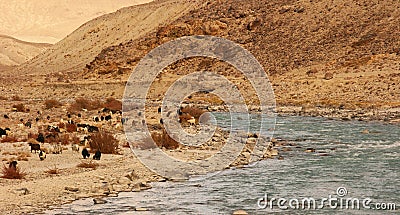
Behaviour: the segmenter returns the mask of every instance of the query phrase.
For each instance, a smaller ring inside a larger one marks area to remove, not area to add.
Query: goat
[[[9,119],[9,116],[5,114],[4,113],[4,118],[7,119]]]
[[[45,141],[45,139],[43,133],[39,133],[37,138],[35,139],[39,142],[44,143]]]
[[[12,169],[16,170],[17,166],[17,161],[13,161],[9,163],[9,169]]]
[[[37,151],[41,151],[40,148],[40,144],[36,143],[33,143],[29,142],[29,145],[31,148],[30,147],[31,151],[32,154],[32,151],[35,151],[35,155]]]
[[[93,157],[94,160],[100,160],[101,156],[101,154],[100,150],[97,150],[95,153],[95,155]]]
[[[186,121],[190,124],[188,125],[195,125],[196,120],[194,119],[196,118],[192,117],[188,120]]]
[[[77,144],[72,144],[71,149],[72,147],[72,151],[80,152],[79,151],[79,145]]]
[[[90,156],[90,154],[86,148],[85,147],[82,151],[82,155],[84,159],[91,157]]]
[[[44,151],[40,150],[39,155],[40,160],[43,161],[46,157],[46,153]]]
[[[88,132],[94,133],[92,132],[98,132],[99,130],[99,128],[98,127],[89,125],[88,130]]]
[[[31,128],[32,126],[32,125],[31,121],[29,121],[25,123],[24,126],[27,127]]]
[[[104,119],[107,121],[108,121],[112,119],[111,115],[107,115],[107,117],[106,115]]]
[[[0,136],[4,136],[3,135],[7,136],[7,133],[5,129],[0,128]]]

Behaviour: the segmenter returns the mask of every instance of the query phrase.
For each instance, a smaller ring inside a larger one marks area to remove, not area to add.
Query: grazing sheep
[[[17,161],[13,161],[9,163],[9,168],[12,169],[16,170],[17,165]]]
[[[188,120],[186,121],[190,124],[188,125],[195,125],[196,120],[194,119],[196,118],[192,117]]]
[[[44,143],[45,141],[45,139],[43,133],[39,133],[37,139],[36,140],[41,143]]]
[[[35,155],[37,151],[41,151],[40,148],[40,144],[36,143],[33,143],[29,142],[29,144],[31,152],[32,154],[32,151],[35,151]]]
[[[7,119],[9,119],[9,116],[5,114],[4,113],[4,118]]]
[[[40,160],[43,161],[46,157],[46,153],[44,151],[40,150],[39,155]]]
[[[72,144],[71,149],[72,147],[72,151],[80,152],[79,151],[79,145],[77,144]]]
[[[84,159],[91,157],[90,156],[90,154],[86,148],[85,147],[82,151],[82,155]]]
[[[52,154],[61,154],[62,152],[62,148],[61,144],[57,144],[53,145],[51,150]]]
[[[104,119],[107,121],[111,120],[112,118],[112,116],[111,115],[107,115],[107,117],[106,115]]]
[[[93,157],[94,160],[100,160],[101,156],[101,153],[98,149],[95,153],[95,155]]]

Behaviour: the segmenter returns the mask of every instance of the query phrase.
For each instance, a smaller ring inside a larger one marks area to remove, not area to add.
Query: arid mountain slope
[[[145,37],[105,49],[82,72],[86,78],[128,77],[130,70],[125,68],[133,68],[141,57],[157,45],[181,36],[201,34],[220,36],[235,41],[250,51],[261,63],[273,82],[278,104],[285,105],[339,107],[343,108],[372,107],[400,107],[400,79],[399,75],[400,65],[400,2],[396,0],[384,1],[369,0],[359,1],[309,1],[251,0],[247,1],[233,0],[220,0],[211,2],[170,24],[166,24],[156,32]]]
[[[41,43],[32,43],[26,42],[4,35],[0,35],[0,66],[13,66],[18,65],[27,61],[37,55],[43,51],[47,48],[51,46],[51,44]],[[0,70],[1,72],[1,67]]]
[[[102,49],[114,45],[125,43],[131,40],[136,40],[153,31],[160,25],[165,23],[169,23],[182,16],[182,14],[189,11],[197,3],[195,1],[163,0],[141,5],[129,7],[121,9],[116,12],[99,17],[86,23],[42,54],[38,56],[20,68],[19,74],[27,74],[44,73],[75,70],[83,67],[97,56]]]
[[[115,1],[103,0],[33,0],[0,0],[0,29],[0,34],[8,35],[21,40],[40,43],[55,43],[59,41],[76,29],[84,23],[92,19],[101,15],[113,12],[120,8],[148,2],[152,0],[119,0]]]

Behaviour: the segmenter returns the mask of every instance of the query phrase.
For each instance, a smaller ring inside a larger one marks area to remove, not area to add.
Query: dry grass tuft
[[[23,171],[20,170],[19,167],[15,168],[11,168],[4,165],[3,164],[2,173],[2,178],[11,179],[23,179],[27,174]]]
[[[89,143],[92,152],[98,151],[99,149],[101,153],[110,154],[117,154],[117,151],[119,143],[118,141],[112,134],[102,131],[103,132],[99,132],[92,135],[91,136]]]
[[[169,136],[165,129],[163,129],[162,133],[155,133],[157,132],[152,133],[152,138],[158,147],[163,148],[161,147],[165,147],[167,149],[176,149],[179,147],[179,143]],[[146,143],[145,145],[147,145]],[[146,139],[145,140],[146,142]]]
[[[45,171],[46,173],[51,174],[59,174],[61,172],[60,168],[59,170],[55,164],[54,167],[55,168],[47,168],[49,169]]]
[[[121,111],[122,109],[122,102],[117,100],[114,98],[109,98],[105,100],[107,101],[103,104],[104,109],[105,108],[107,108],[114,111]]]
[[[2,141],[0,142],[4,143],[8,142],[11,143],[18,142],[18,139],[16,137],[12,136],[6,136],[0,140]]]
[[[100,164],[93,162],[92,160],[88,162],[82,161],[79,165],[78,163],[77,167],[82,168],[87,168],[96,169],[99,165]]]
[[[45,109],[49,109],[61,107],[62,105],[63,104],[58,101],[54,99],[48,99],[50,100],[46,100],[44,103]]]
[[[77,98],[74,103],[71,104],[68,110],[71,112],[78,112],[82,110],[82,109],[93,110],[100,108],[102,106],[100,101],[98,100],[90,100],[83,98]]]
[[[12,98],[12,100],[17,101],[21,101],[22,100],[18,95],[14,95]]]
[[[21,104],[16,104],[11,107],[14,108],[15,108],[17,112],[25,112],[26,110],[25,106],[23,105],[25,104],[19,103]]]

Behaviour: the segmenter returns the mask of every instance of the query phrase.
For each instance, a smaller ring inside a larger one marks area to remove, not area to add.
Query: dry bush
[[[11,143],[18,142],[18,139],[16,137],[12,136],[5,136],[5,137],[1,139],[1,141],[2,143],[9,142]]]
[[[61,134],[59,138],[57,143],[61,143],[61,145],[78,144],[80,143],[80,141],[79,137],[78,137],[74,134]]]
[[[54,99],[48,99],[50,100],[46,100],[44,103],[45,107],[45,109],[49,109],[56,108],[63,106],[61,105],[63,104],[58,101]]]
[[[26,157],[23,157],[19,156],[15,159],[18,161],[27,161],[30,160]]]
[[[190,114],[184,113],[183,114],[179,116],[179,121],[182,123],[187,123],[187,120],[191,119],[192,116]]]
[[[82,161],[79,165],[78,163],[77,167],[84,168],[89,168],[96,169],[99,165],[98,163],[92,162],[92,160],[88,162]]]
[[[52,174],[59,174],[61,172],[60,169],[59,170],[55,164],[54,167],[55,168],[47,168],[49,169],[45,171],[45,173]]]
[[[158,147],[163,148],[161,147],[165,147],[167,149],[176,149],[179,147],[179,143],[169,136],[165,129],[163,129],[162,133],[157,133],[155,132],[151,134],[152,138]]]
[[[186,107],[184,107],[181,111],[184,113],[191,114],[189,115],[193,116],[197,121],[199,118],[205,111],[199,108],[188,106]]]
[[[38,138],[38,134],[28,133],[28,139],[32,139],[36,140]]]
[[[3,96],[0,96],[0,100],[8,100],[7,97]]]
[[[110,154],[115,154],[117,153],[118,145],[118,141],[112,134],[102,131],[103,132],[98,132],[92,135],[91,136],[89,143],[92,152],[98,151],[99,149],[101,153]]]
[[[11,107],[14,108],[18,111],[16,112],[25,112],[26,110],[25,106],[21,103],[20,104],[16,104]]]
[[[77,126],[74,124],[68,124],[70,123],[66,124],[66,131],[70,133],[78,131],[77,130]]]
[[[102,106],[100,101],[98,100],[90,100],[83,98],[76,98],[74,103],[71,104],[69,108],[69,111],[72,112],[81,111],[82,109],[93,110],[100,108]]]
[[[60,123],[57,124],[57,125],[60,129],[64,129],[65,127],[65,123],[60,122]]]
[[[12,98],[12,100],[17,101],[21,101],[22,100],[18,95],[14,95]]]
[[[2,173],[2,178],[11,179],[23,179],[26,175],[26,173],[25,172],[20,170],[19,167],[15,168],[11,168],[4,165],[3,164]]]
[[[114,111],[121,111],[122,109],[122,102],[117,100],[114,98],[108,98],[104,104],[103,105],[104,108],[107,108]]]

